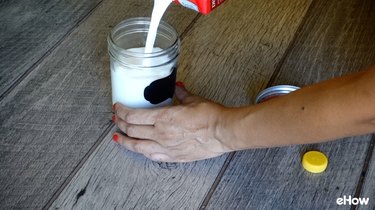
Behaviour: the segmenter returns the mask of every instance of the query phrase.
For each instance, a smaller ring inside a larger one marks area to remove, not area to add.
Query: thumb
[[[176,84],[175,95],[178,101],[182,104],[188,104],[196,102],[200,102],[207,101],[207,100],[201,97],[195,95],[191,93],[187,90],[186,89],[184,83],[179,81],[180,82],[176,82]]]
[[[191,97],[191,95],[184,87],[178,86],[176,85],[175,93],[176,97],[178,100],[178,101],[183,103],[190,95]]]
[[[177,82],[176,84],[175,95],[177,99],[180,103],[185,104],[193,102],[195,99],[194,95],[190,93],[190,92],[186,90],[184,83],[180,82]]]

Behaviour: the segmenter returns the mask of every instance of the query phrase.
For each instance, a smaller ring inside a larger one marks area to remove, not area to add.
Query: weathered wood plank
[[[77,23],[87,15],[102,0],[93,0],[75,1],[71,0],[47,1],[38,0],[34,1],[22,0],[13,0],[11,1],[0,1],[0,94],[0,98],[11,85],[25,73],[66,35],[70,31],[75,27]]]
[[[185,40],[185,45],[181,53],[182,60],[179,67],[180,79],[186,81],[187,85],[193,92],[230,106],[237,106],[251,104],[255,96],[258,92],[269,79],[283,55],[300,23],[311,1],[307,0],[303,1],[279,1],[275,0],[257,1],[230,1],[203,20],[196,23],[196,27],[189,31]]]
[[[52,52],[10,93],[0,102],[0,206],[5,209],[39,209],[44,206],[89,150],[110,125],[111,111],[111,101],[109,61],[107,50],[106,37],[112,27],[122,20],[136,16],[150,16],[152,7],[152,1],[145,1],[141,3],[137,0],[126,1],[120,0],[106,0]],[[174,26],[181,34],[197,14],[189,10],[182,10],[178,7],[173,7],[165,19]],[[64,6],[69,8],[69,4]]]
[[[375,64],[375,44],[374,40],[375,28],[375,2],[371,0],[348,0],[324,1],[318,0],[312,9],[310,17],[306,21],[306,27],[300,33],[291,51],[283,64],[272,85],[280,84],[282,83],[303,86],[338,76],[357,71]]]
[[[149,161],[142,156],[125,150],[113,142],[109,134],[96,151],[90,157],[67,188],[63,192],[50,209],[175,209],[196,208],[205,193],[215,178],[226,156],[211,160],[183,164],[171,163],[162,163]],[[114,128],[111,133],[115,132]]]
[[[368,163],[368,170],[366,174],[365,180],[362,186],[362,190],[358,197],[363,199],[364,198],[369,198],[369,202],[368,205],[358,205],[358,209],[361,210],[371,209],[375,209],[375,160],[375,148],[373,148],[372,153],[370,152],[371,158]],[[375,136],[373,136],[372,144],[374,144],[375,142]],[[371,146],[374,147],[374,145]]]
[[[351,138],[344,140],[339,143],[329,143],[317,145],[296,146],[270,149],[261,149],[238,152],[236,154],[207,206],[207,209],[333,209],[337,208],[336,199],[342,195],[347,195],[354,194],[357,183],[365,155],[364,151],[368,145],[369,136],[364,136],[360,138]],[[314,174],[304,171],[301,165],[301,157],[307,150],[319,150],[325,153],[329,159],[329,165],[326,171],[321,174]],[[348,205],[346,209],[351,209]]]
[[[313,145],[307,145],[270,149],[250,150],[237,153],[208,204],[208,209],[221,208],[226,209],[337,209],[336,199],[345,195],[354,195],[358,181],[360,177],[370,139],[369,135],[367,136],[355,137],[329,143]],[[302,86],[360,69],[375,63],[375,45],[373,38],[375,27],[375,2],[371,0],[360,1],[356,0],[330,1],[317,0],[313,4],[306,17],[305,23],[299,32],[295,42],[291,47],[279,71],[269,83],[270,85],[281,84],[290,84]],[[302,153],[311,149],[317,149],[322,151],[329,157],[330,163],[328,169],[322,174],[316,175],[310,174],[302,169],[300,161]],[[350,205],[342,208],[350,209]]]
[[[250,103],[248,93],[260,88],[259,85],[268,80],[291,40],[311,1],[301,1],[289,0],[284,3],[276,0],[237,0],[226,3],[207,17],[201,17],[187,33],[182,42],[178,77],[187,83],[187,88],[194,92],[217,101],[233,105],[238,105]],[[88,160],[52,205],[50,209],[197,209],[214,181],[221,167],[226,156],[204,161],[187,164],[160,164],[147,160],[143,157],[123,150],[110,141],[111,132]],[[255,59],[258,56],[262,58]]]

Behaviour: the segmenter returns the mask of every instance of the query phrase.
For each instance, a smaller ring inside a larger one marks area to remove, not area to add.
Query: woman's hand
[[[221,155],[226,152],[253,148],[283,146],[288,145],[318,143],[340,138],[371,133],[375,132],[375,93],[372,88],[375,81],[375,65],[366,71],[361,71],[356,73],[322,82],[296,91],[281,97],[276,98],[258,105],[235,108],[227,108],[189,93],[183,88],[177,86],[176,97],[182,103],[176,106],[145,110],[141,109],[127,109],[119,104],[115,105],[115,121],[118,127],[129,136],[114,133],[114,139],[130,150],[141,153],[152,160],[170,162],[185,162],[204,159]]]
[[[114,120],[117,125],[126,135],[115,133],[113,139],[126,148],[132,151],[143,154],[148,158],[155,161],[170,162],[186,162],[210,158],[218,156],[226,152],[234,150],[223,142],[220,135],[223,131],[221,122],[227,108],[197,96],[192,95],[183,87],[176,86],[176,96],[181,105],[167,107],[156,109],[130,109],[125,107],[120,104],[115,104],[114,109],[115,113]]]

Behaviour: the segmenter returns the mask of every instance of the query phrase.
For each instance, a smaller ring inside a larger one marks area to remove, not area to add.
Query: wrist
[[[220,116],[218,123],[216,127],[216,137],[222,144],[226,148],[230,151],[236,151],[241,150],[258,147],[251,139],[252,137],[250,134],[253,127],[251,123],[253,116],[254,110],[253,105],[249,107],[237,108],[225,108],[225,109]]]

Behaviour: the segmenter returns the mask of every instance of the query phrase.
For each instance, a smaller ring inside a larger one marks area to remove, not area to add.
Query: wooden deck
[[[212,159],[184,164],[152,162],[140,155],[127,151],[112,141],[112,133],[117,129],[111,122],[111,93],[109,63],[106,38],[112,27],[122,20],[132,17],[151,16],[152,0],[53,0],[49,1],[5,0],[0,3],[0,209],[242,209],[375,209],[375,135],[357,136],[323,144],[303,145],[269,149],[257,149],[231,153]],[[163,19],[176,28],[181,37],[181,51],[177,79],[184,81],[188,89],[194,93],[229,106],[240,106],[252,104],[258,92],[269,86],[280,84],[303,86],[341,75],[360,70],[375,63],[375,0],[229,0],[208,16],[204,16],[175,4],[169,8]],[[302,154],[311,149],[322,150],[329,158],[329,167],[323,174],[312,174],[303,170],[300,159]],[[370,198],[368,206],[336,205],[336,199],[344,196]]]

